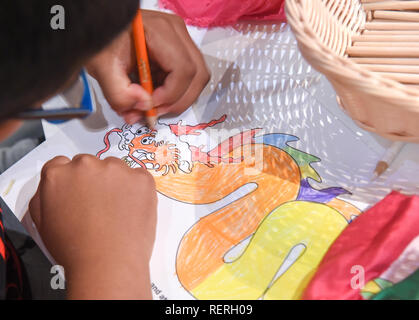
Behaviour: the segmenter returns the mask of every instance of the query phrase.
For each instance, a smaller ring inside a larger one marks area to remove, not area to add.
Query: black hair
[[[87,59],[102,49],[108,44],[122,31],[127,28],[134,17],[139,6],[139,0],[0,0],[0,118],[10,116],[53,94],[65,85],[71,76],[80,69]],[[57,29],[55,24],[58,11],[51,10],[57,5],[64,10],[64,29]]]

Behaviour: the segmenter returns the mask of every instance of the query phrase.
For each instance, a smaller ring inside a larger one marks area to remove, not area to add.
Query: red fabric
[[[3,239],[4,232],[4,228],[1,217],[2,213],[2,211],[0,208],[0,257],[2,257],[4,261],[6,258],[6,250],[5,245]]]
[[[356,275],[350,272],[353,266],[362,266],[365,271],[365,284],[378,277],[398,258],[405,248],[419,233],[419,196],[406,196],[397,192],[393,192],[372,208],[357,218],[345,229],[326,254],[319,266],[318,270],[303,294],[303,299],[352,299],[362,300],[359,289],[352,289],[351,280]]]
[[[285,0],[272,0],[268,1],[264,0],[204,0],[200,1],[194,0],[159,0],[161,6],[174,12],[183,18],[187,24],[203,27],[209,27],[231,25],[235,23],[239,20],[265,20],[286,21],[284,9]]]

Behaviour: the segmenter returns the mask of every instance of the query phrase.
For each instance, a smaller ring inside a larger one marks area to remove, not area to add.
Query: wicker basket
[[[389,139],[402,141],[419,143],[419,89],[405,85],[368,70],[361,65],[354,62],[347,57],[346,51],[352,42],[351,38],[356,35],[360,35],[364,28],[368,15],[364,10],[359,0],[286,0],[286,10],[289,23],[295,35],[304,58],[316,69],[327,77],[334,87],[337,93],[340,105],[359,126],[369,131],[374,132]]]

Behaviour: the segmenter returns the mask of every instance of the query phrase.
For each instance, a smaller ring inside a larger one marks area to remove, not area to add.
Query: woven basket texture
[[[410,142],[419,143],[419,89],[414,87],[403,84],[368,70],[361,65],[356,63],[349,59],[346,53],[347,49],[352,43],[352,37],[361,35],[364,30],[369,14],[363,8],[360,0],[287,0],[286,5],[287,19],[294,33],[303,56],[313,67],[325,75],[331,83],[336,91],[340,105],[359,126],[369,131],[374,132],[389,139]]]

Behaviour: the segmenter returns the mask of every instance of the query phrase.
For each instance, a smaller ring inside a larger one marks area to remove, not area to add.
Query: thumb
[[[127,99],[127,105],[132,106],[128,110],[123,112],[119,111],[119,115],[124,117],[125,122],[131,125],[135,123],[140,121],[143,117],[144,111],[146,111],[153,108],[153,104],[150,96],[145,89],[140,86],[139,84],[131,83],[126,91],[125,99]],[[116,110],[114,106],[114,110]]]
[[[149,110],[153,108],[152,96],[140,85],[135,83],[131,83],[128,87],[127,92],[127,96],[126,98],[134,102],[132,110],[133,109],[141,111],[145,111]]]
[[[142,87],[138,83],[133,83],[129,76],[128,71],[118,64],[117,65],[108,69],[107,72],[102,72],[97,75],[97,80],[103,91],[105,97],[111,106],[117,113],[121,114],[125,112],[134,110],[143,111],[150,109],[153,107],[151,95]]]

